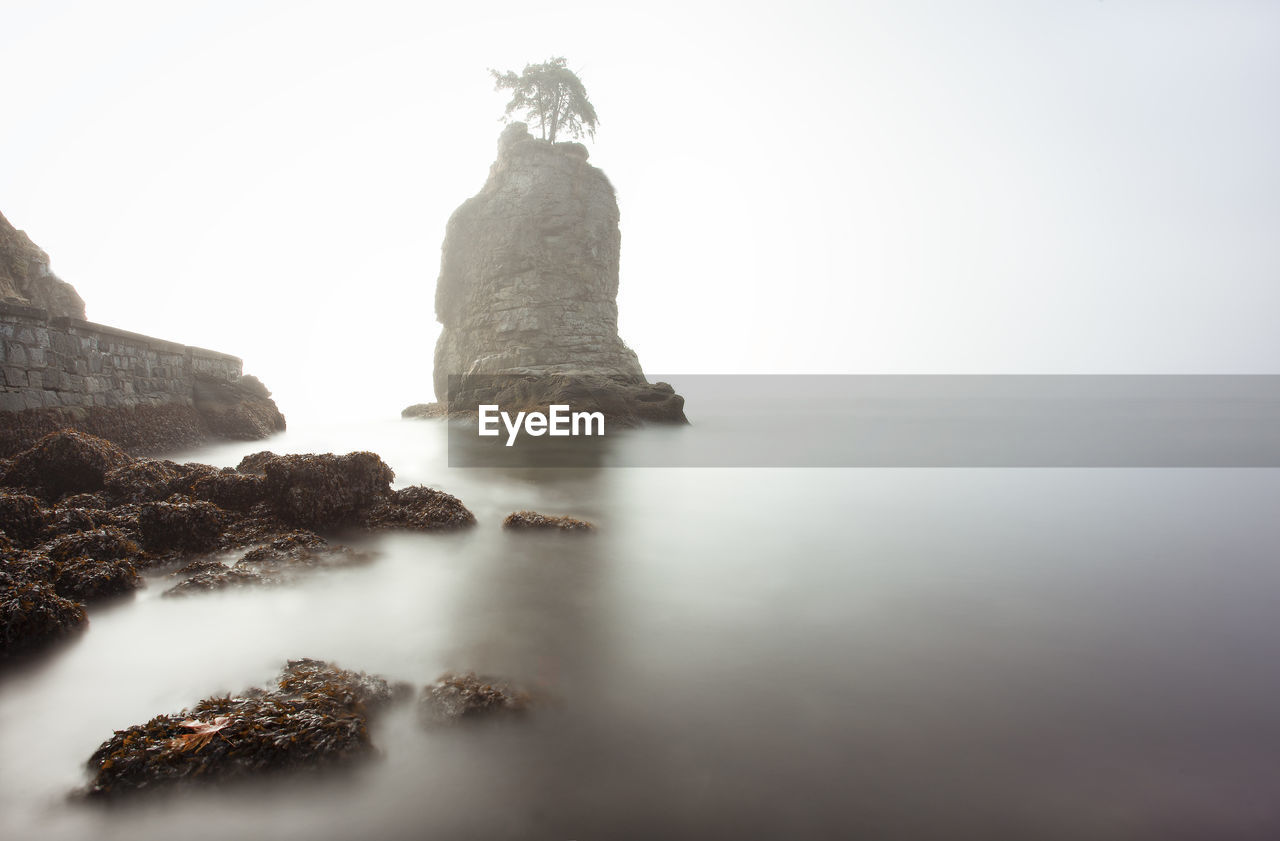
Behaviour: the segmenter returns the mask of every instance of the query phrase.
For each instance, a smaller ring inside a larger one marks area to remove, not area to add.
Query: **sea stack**
[[[434,353],[434,388],[438,400],[449,403],[450,411],[465,413],[478,402],[493,402],[520,409],[542,408],[556,402],[600,412],[623,425],[647,422],[686,423],[682,399],[667,383],[648,383],[636,355],[618,336],[619,212],[613,188],[603,171],[589,164],[587,147],[575,142],[553,142],[532,138],[524,123],[512,123],[499,137],[497,158],[481,191],[461,205],[448,221],[435,300],[436,315],[443,328]]]

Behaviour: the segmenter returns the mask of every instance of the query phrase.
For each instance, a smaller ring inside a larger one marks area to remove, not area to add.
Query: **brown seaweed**
[[[595,530],[595,525],[589,522],[565,516],[544,515],[536,512],[525,510],[511,513],[503,520],[503,527],[511,529],[556,529],[570,531],[578,531]]]
[[[192,785],[250,779],[289,769],[316,769],[344,765],[372,756],[375,752],[368,730],[369,718],[401,693],[383,678],[342,669],[318,660],[290,660],[271,691],[252,689],[235,696],[208,698],[179,713],[162,715],[115,733],[94,752],[86,765],[93,778],[81,794],[96,800]]]

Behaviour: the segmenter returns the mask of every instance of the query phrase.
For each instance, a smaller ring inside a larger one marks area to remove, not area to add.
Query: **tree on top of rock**
[[[554,142],[561,130],[577,138],[585,131],[592,138],[598,121],[594,107],[589,101],[583,84],[576,74],[567,68],[565,58],[557,57],[540,64],[529,64],[518,77],[512,70],[503,74],[491,69],[495,82],[495,90],[511,89],[514,95],[505,110],[507,120],[516,110],[525,112],[528,121],[540,126],[542,138]]]

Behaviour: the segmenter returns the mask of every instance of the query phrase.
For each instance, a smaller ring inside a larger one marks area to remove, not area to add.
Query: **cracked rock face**
[[[637,355],[618,337],[619,214],[614,191],[603,172],[587,163],[588,151],[580,143],[553,143],[533,138],[521,122],[510,125],[499,139],[497,158],[481,191],[456,209],[447,226],[435,305],[443,329],[435,350],[434,385],[438,400],[447,401],[450,375],[586,375],[618,379],[633,386],[647,386]]]

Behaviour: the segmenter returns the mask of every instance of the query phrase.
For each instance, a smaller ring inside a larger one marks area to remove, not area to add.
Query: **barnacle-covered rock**
[[[448,673],[443,675],[433,684],[424,688],[418,700],[418,712],[421,722],[430,725],[452,723],[463,720],[510,717],[524,714],[531,707],[529,694],[504,681],[471,673],[461,675]]]
[[[394,492],[367,513],[364,524],[370,528],[430,530],[450,529],[474,525],[477,520],[459,499],[445,492],[421,486],[411,486]]]
[[[224,512],[212,503],[174,497],[168,501],[146,503],[140,507],[137,519],[139,532],[146,547],[154,552],[175,549],[194,551],[203,551],[215,548],[219,543],[226,520]]]
[[[555,529],[573,531],[583,531],[592,530],[596,527],[590,522],[565,516],[544,515],[533,511],[519,511],[508,515],[503,522],[503,527],[511,529]]]
[[[64,495],[98,491],[103,488],[107,472],[133,461],[131,457],[112,442],[90,435],[70,430],[61,430],[44,436],[30,448],[18,454],[0,479],[2,485],[29,488],[50,499],[56,499]]]
[[[233,471],[229,471],[202,477],[192,484],[191,493],[193,497],[211,502],[226,510],[240,511],[247,510],[263,500],[265,495],[265,481],[261,476],[244,474]]]
[[[266,497],[278,515],[297,526],[326,529],[355,521],[365,511],[375,506],[389,495],[394,472],[376,454],[369,452],[355,452],[340,456],[330,454],[286,455],[267,460],[264,464]]]
[[[59,566],[55,583],[55,591],[59,596],[81,602],[89,602],[132,591],[142,586],[142,580],[132,563],[122,560],[102,560],[86,558],[68,562]]]
[[[241,780],[287,769],[317,769],[354,762],[375,753],[368,730],[369,716],[392,699],[396,692],[384,679],[350,671],[316,660],[291,661],[282,673],[273,691],[249,690],[234,697],[209,698],[180,713],[157,716],[146,723],[118,731],[95,751],[87,764],[93,779],[82,793],[92,798],[109,798],[193,784]]]
[[[58,595],[51,584],[17,574],[6,563],[6,569],[0,572],[0,659],[37,648],[67,636],[87,624],[87,617],[83,606]]]
[[[0,526],[11,539],[21,546],[28,546],[39,539],[48,524],[49,517],[37,498],[28,494],[0,490]]]

